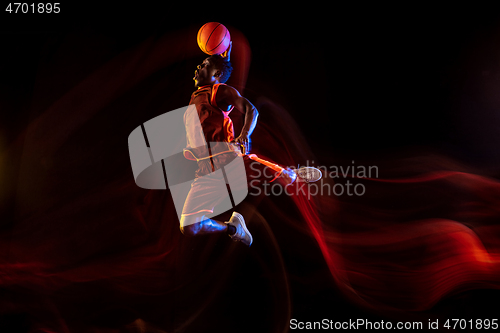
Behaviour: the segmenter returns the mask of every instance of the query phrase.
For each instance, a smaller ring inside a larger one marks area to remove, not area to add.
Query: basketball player
[[[196,173],[196,178],[192,185],[184,205],[180,222],[180,229],[184,235],[197,235],[211,233],[227,233],[234,241],[240,241],[249,247],[253,240],[252,236],[246,226],[243,216],[234,211],[229,221],[223,222],[204,217],[207,212],[212,213],[214,208],[221,202],[220,189],[217,193],[216,184],[208,177],[204,177],[222,168],[236,158],[237,154],[229,149],[227,143],[234,142],[242,147],[243,154],[247,154],[249,150],[250,138],[257,122],[258,112],[254,105],[245,98],[235,89],[225,84],[231,74],[232,68],[229,58],[231,49],[231,44],[227,51],[221,55],[213,55],[206,58],[196,69],[194,78],[196,90],[191,97],[190,105],[194,105],[202,128],[205,143],[216,142],[207,153],[206,145],[195,144],[197,133],[193,133],[192,125],[185,118],[188,146],[184,153],[185,157],[197,161],[199,167]],[[233,127],[229,114],[235,108],[245,114],[243,127],[238,136],[234,138]],[[290,169],[276,166],[280,170],[279,174],[286,183],[292,183],[298,176]],[[244,186],[248,185],[244,179]]]

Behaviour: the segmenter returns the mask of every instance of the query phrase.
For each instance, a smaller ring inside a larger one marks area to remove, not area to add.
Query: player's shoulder
[[[222,94],[223,95],[235,95],[240,96],[240,95],[239,91],[235,88],[229,85],[225,84],[219,84],[218,88],[218,92]]]

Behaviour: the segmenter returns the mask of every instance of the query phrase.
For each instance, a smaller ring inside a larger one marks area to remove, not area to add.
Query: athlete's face
[[[220,73],[214,66],[207,57],[202,64],[198,65],[195,71],[195,75],[193,79],[196,87],[200,87],[206,85],[212,85],[218,82],[218,77]]]

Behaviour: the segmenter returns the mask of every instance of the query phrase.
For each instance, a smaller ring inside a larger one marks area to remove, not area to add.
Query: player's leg
[[[182,216],[180,222],[180,228],[182,233],[189,236],[202,235],[200,234],[217,233],[228,232],[228,224],[212,219],[206,218],[204,214],[194,215]]]
[[[322,173],[319,169],[312,167],[302,167],[298,169],[293,170],[287,167],[283,167],[277,164],[267,160],[260,158],[254,154],[248,154],[248,158],[261,164],[275,171],[276,176],[271,182],[280,177],[284,181],[285,185],[290,185],[296,180],[304,182],[313,182],[318,181],[322,177]]]
[[[180,228],[183,234],[191,236],[214,233],[227,233],[234,241],[240,241],[246,245],[250,246],[253,241],[253,238],[246,226],[245,221],[242,215],[234,211],[230,219],[230,220],[224,223],[210,218],[206,218],[204,214],[192,215],[182,215],[180,223]]]

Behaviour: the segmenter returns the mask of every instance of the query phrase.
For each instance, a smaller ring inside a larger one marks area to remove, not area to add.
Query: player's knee
[[[188,225],[180,226],[180,229],[183,234],[187,236],[194,236],[198,234],[199,229],[197,225],[195,224],[190,224],[192,225]]]
[[[198,228],[196,221],[193,217],[189,216],[182,216],[181,218],[180,225],[180,229],[183,234],[187,236],[195,236],[198,232]]]

